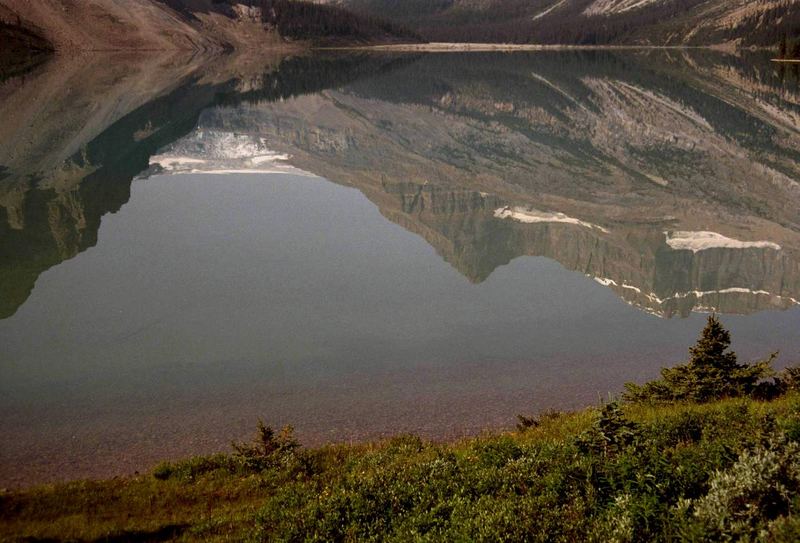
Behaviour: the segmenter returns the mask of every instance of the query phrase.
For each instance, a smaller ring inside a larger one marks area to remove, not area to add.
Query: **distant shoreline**
[[[536,44],[479,43],[432,42],[430,43],[416,44],[412,43],[401,44],[366,45],[327,47],[314,48],[318,50],[358,50],[400,52],[461,52],[524,51],[553,51],[576,50],[638,50],[661,49],[704,49],[715,48],[715,46],[668,46],[646,45],[576,45],[560,44],[556,45]]]

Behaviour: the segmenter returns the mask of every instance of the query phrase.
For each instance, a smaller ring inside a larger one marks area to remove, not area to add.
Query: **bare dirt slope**
[[[18,16],[23,25],[31,25],[41,30],[42,36],[60,50],[186,49],[209,48],[215,44],[171,9],[148,0],[0,0],[0,8],[5,8],[6,16]]]

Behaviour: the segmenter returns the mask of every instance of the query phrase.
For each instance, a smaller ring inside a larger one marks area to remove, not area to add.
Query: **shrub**
[[[563,413],[554,409],[548,409],[535,416],[529,417],[521,414],[517,414],[517,422],[516,426],[517,430],[521,432],[531,428],[536,428],[546,421],[555,420],[561,417]]]
[[[259,471],[287,464],[289,460],[295,459],[295,454],[300,445],[294,437],[294,429],[290,426],[286,426],[277,434],[270,426],[265,426],[263,422],[259,420],[255,437],[251,443],[231,443],[234,450],[234,459],[250,470]]]
[[[229,456],[224,454],[216,454],[205,457],[196,457],[178,462],[164,462],[155,467],[153,471],[153,476],[158,480],[177,479],[183,481],[190,482],[203,475],[219,470],[223,470],[229,473],[235,473],[236,467]]]
[[[638,425],[626,419],[618,402],[611,402],[604,405],[595,424],[588,430],[578,437],[577,442],[579,449],[587,453],[595,453],[610,456],[622,450],[636,439],[638,432]]]

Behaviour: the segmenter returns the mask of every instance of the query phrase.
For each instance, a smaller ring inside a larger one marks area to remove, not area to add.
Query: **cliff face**
[[[306,57],[277,61],[267,69],[224,61],[218,66],[187,67],[162,60],[115,74],[88,64],[60,76],[44,67],[26,82],[12,81],[1,87],[9,144],[0,147],[0,232],[3,315],[11,315],[26,298],[40,272],[95,243],[101,215],[126,203],[132,177],[157,172],[208,171],[306,171],[359,189],[391,220],[424,238],[471,282],[484,281],[495,269],[522,255],[543,256],[596,279],[633,305],[662,316],[687,315],[694,309],[739,313],[791,307],[800,299],[800,122],[800,96],[774,72],[761,72],[730,57],[559,53],[540,55],[452,55],[396,58],[381,56]]]

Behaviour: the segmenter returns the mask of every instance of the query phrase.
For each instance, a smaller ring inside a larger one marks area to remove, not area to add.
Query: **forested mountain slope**
[[[79,0],[0,0],[0,50],[14,49],[106,50],[143,49],[227,49],[260,48],[301,41],[327,45],[407,41],[499,42],[590,45],[611,44],[776,46],[784,36],[791,41],[800,39],[800,0],[310,0]]]
[[[776,45],[784,33],[791,38],[800,35],[800,3],[796,0],[325,0],[343,5],[358,12],[379,14],[417,30],[430,41],[513,42],[523,43],[604,44],[703,45],[728,43],[746,46]]]

